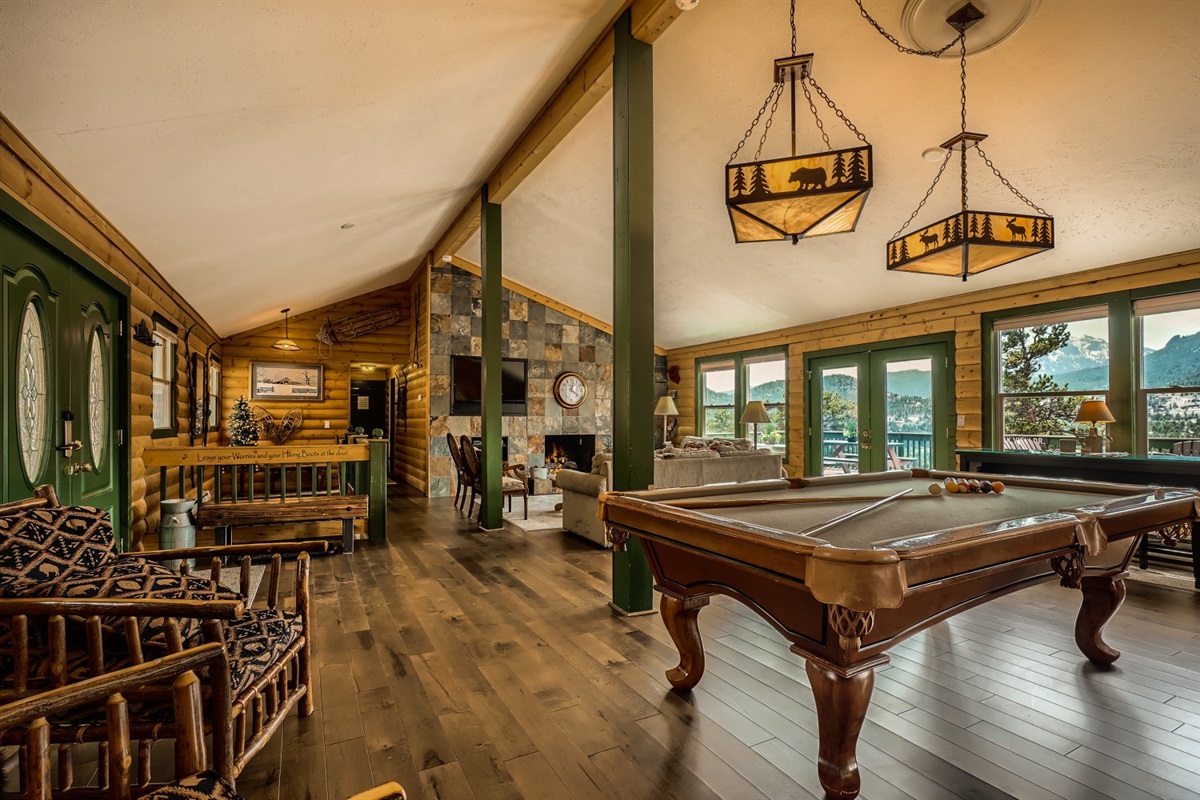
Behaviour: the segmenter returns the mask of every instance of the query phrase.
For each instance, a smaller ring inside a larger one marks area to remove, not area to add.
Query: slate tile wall
[[[544,437],[549,434],[596,434],[596,452],[611,446],[613,345],[611,335],[538,302],[502,288],[502,357],[529,359],[527,417],[502,417],[502,435],[508,437],[509,461],[541,466],[544,456]],[[450,416],[450,355],[481,355],[481,278],[451,265],[436,265],[431,279],[430,392],[431,435],[430,448],[430,496],[446,496],[453,493],[452,467],[445,434],[479,436],[482,422],[478,416]],[[588,381],[589,395],[578,409],[563,409],[553,398],[553,382],[564,371],[578,372]]]

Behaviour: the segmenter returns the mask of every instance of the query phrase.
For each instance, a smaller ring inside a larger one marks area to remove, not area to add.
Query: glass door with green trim
[[[849,353],[810,359],[810,395],[817,401],[810,404],[809,474],[837,474],[904,469],[945,467],[950,464],[950,418],[953,396],[948,378],[947,346],[942,342]]]

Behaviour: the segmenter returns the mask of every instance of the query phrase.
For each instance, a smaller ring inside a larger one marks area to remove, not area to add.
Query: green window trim
[[[1200,291],[1200,279],[1101,294],[984,313],[982,317],[981,334],[983,389],[983,439],[985,447],[995,449],[1003,448],[1001,410],[997,399],[999,395],[998,333],[995,329],[996,323],[1007,319],[1057,312],[1069,312],[1091,306],[1104,305],[1108,308],[1109,334],[1109,380],[1106,402],[1118,423],[1109,426],[1113,451],[1130,453],[1136,456],[1147,456],[1143,444],[1145,427],[1144,412],[1141,407],[1138,377],[1137,333],[1134,312],[1135,301],[1156,297]]]
[[[697,436],[705,436],[706,409],[723,408],[732,408],[735,437],[753,438],[753,431],[742,431],[739,421],[749,400],[746,378],[746,364],[767,359],[772,356],[779,356],[784,366],[784,399],[782,403],[766,403],[767,410],[781,408],[784,412],[784,431],[781,455],[783,462],[787,463],[790,450],[790,419],[791,411],[789,401],[790,383],[788,347],[784,345],[697,358],[695,362],[695,430]],[[703,372],[705,368],[711,368],[720,365],[728,365],[734,372],[733,404],[705,405],[704,398]]]

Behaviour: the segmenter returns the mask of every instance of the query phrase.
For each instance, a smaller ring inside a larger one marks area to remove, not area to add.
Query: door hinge
[[[948,368],[949,364],[949,361],[948,356],[944,356],[944,367]]]
[[[125,324],[123,320],[119,320],[117,324],[117,335],[122,338],[125,334]]]
[[[123,446],[125,443],[125,434],[124,429],[117,429],[116,434],[117,442],[118,446]]]

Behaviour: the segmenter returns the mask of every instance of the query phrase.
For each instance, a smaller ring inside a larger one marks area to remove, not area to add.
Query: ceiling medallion
[[[982,0],[974,0],[975,5],[984,17],[978,24],[973,26],[967,38],[967,55],[971,56],[989,50],[1005,41],[1025,25],[1039,7],[1041,0],[1004,0],[986,3]],[[946,20],[962,4],[962,0],[907,0],[901,15],[901,26],[904,36],[913,47],[928,50],[943,46],[946,36]]]
[[[979,146],[987,135],[966,131],[966,30],[983,18],[982,12],[968,1],[945,21],[959,33],[961,88],[961,128],[959,134],[941,145],[945,152],[940,168],[925,195],[908,219],[887,244],[886,253],[887,269],[960,277],[966,282],[968,276],[1054,248],[1054,220],[1048,213],[1019,192],[998,170]],[[1037,214],[972,210],[968,208],[967,150],[975,150],[995,175],[1013,194]],[[910,233],[905,233],[935,189],[957,147],[960,169],[960,210],[954,214]]]
[[[737,243],[791,239],[794,244],[806,237],[854,231],[873,182],[872,149],[870,143],[811,77],[813,54],[796,54],[795,0],[790,5],[792,56],[774,60],[774,83],[763,104],[726,164],[726,204]],[[780,99],[789,87],[791,114],[791,156],[759,160]],[[797,86],[803,92],[827,150],[799,156],[796,135]],[[817,111],[813,90],[862,144],[834,150]],[[766,119],[752,161],[736,162],[737,157],[765,115]]]

